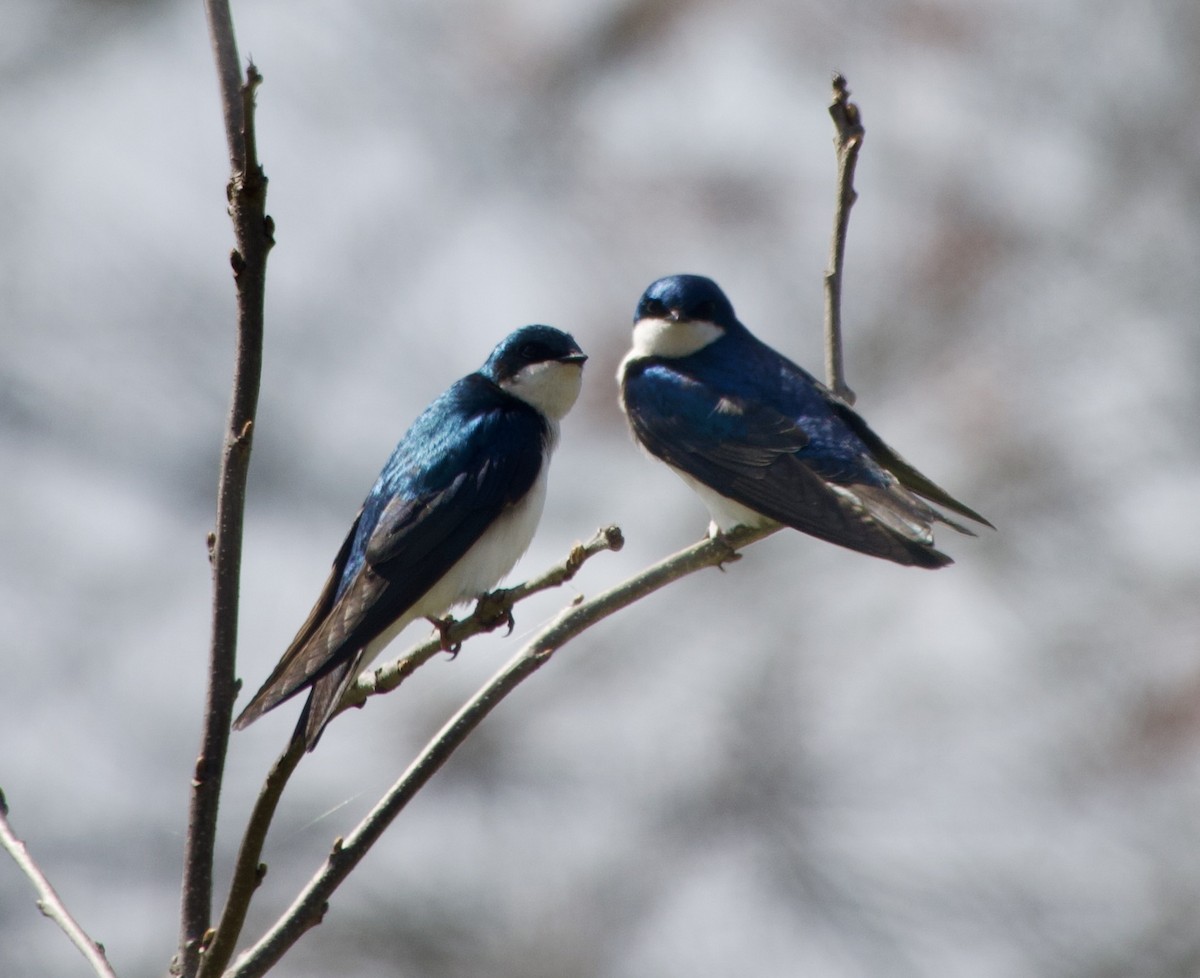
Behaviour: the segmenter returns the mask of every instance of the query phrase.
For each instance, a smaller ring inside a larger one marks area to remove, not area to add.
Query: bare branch
[[[103,946],[92,940],[67,910],[58,894],[30,855],[24,843],[16,837],[8,820],[8,807],[2,791],[0,791],[0,847],[8,851],[20,869],[32,883],[38,894],[37,906],[41,912],[57,924],[88,961],[96,975],[102,978],[116,978],[115,974],[107,960]]]
[[[228,0],[206,0],[205,5],[219,80],[232,170],[227,192],[236,245],[231,257],[237,296],[237,348],[232,397],[220,468],[215,531],[208,539],[214,586],[208,686],[200,753],[196,761],[184,859],[179,948],[171,967],[172,973],[191,978],[199,965],[199,950],[212,921],[212,875],[218,807],[236,689],[236,643],[245,492],[261,373],[266,259],[273,242],[273,223],[265,214],[266,178],[258,162],[254,134],[254,92],[262,78],[251,64],[243,84]]]
[[[774,528],[739,528],[727,535],[708,538],[664,560],[593,599],[566,609],[547,625],[449,720],[375,807],[345,839],[337,839],[324,864],[277,923],[225,973],[225,978],[255,978],[269,970],[304,933],[323,920],[330,897],[414,796],[492,710],[523,681],[553,657],[554,652],[589,627],[660,588],[702,568],[716,566],[738,559],[738,550],[774,532]]]
[[[210,942],[202,950],[198,978],[215,978],[227,965],[243,928],[251,900],[266,873],[266,865],[259,862],[268,831],[284,789],[305,752],[303,738],[292,738],[287,747],[273,765],[261,789],[246,827],[235,865],[229,894],[219,923]]]
[[[835,146],[838,166],[837,193],[829,267],[825,276],[825,367],[827,387],[847,404],[854,404],[855,394],[845,382],[841,335],[841,302],[843,269],[850,210],[858,196],[853,186],[853,175],[865,132],[857,105],[849,100],[849,91],[845,78],[836,73],[832,81],[833,101],[828,110],[836,128]]]
[[[392,691],[417,669],[449,644],[453,648],[477,634],[490,631],[511,621],[512,606],[535,594],[559,586],[571,580],[586,561],[598,553],[606,551],[619,551],[625,543],[619,527],[609,526],[599,530],[587,544],[577,544],[563,561],[534,578],[512,588],[495,591],[481,599],[468,617],[451,623],[443,635],[435,635],[392,662],[364,674],[347,692],[339,708],[339,712],[362,705],[369,697]]]
[[[199,978],[215,978],[227,965],[242,929],[250,902],[266,871],[266,867],[259,862],[269,827],[284,789],[304,753],[302,741],[294,738],[273,766],[261,790],[243,836],[226,905],[214,936],[202,952]],[[473,613],[465,619],[451,623],[446,631],[446,638],[456,646],[474,636],[510,621],[514,605],[537,593],[559,586],[571,580],[587,560],[601,552],[621,550],[624,541],[619,527],[609,526],[599,530],[587,544],[576,544],[564,560],[524,583],[487,595],[479,601]],[[393,689],[445,646],[440,635],[420,644],[392,663],[364,676],[345,696],[338,712],[363,704],[367,698]]]
[[[245,167],[245,149],[242,134],[244,124],[243,117],[243,105],[240,92],[242,81],[240,62],[230,8],[227,0],[205,0],[205,10],[219,83],[231,171],[236,173]]]

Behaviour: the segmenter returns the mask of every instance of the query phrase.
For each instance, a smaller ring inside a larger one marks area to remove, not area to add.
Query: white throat
[[[513,377],[501,381],[499,385],[502,389],[535,408],[552,421],[559,421],[566,415],[574,404],[580,392],[582,379],[582,364],[546,361],[522,367]]]
[[[658,318],[642,318],[635,323],[633,331],[633,348],[630,358],[647,357],[678,358],[687,356],[704,348],[724,335],[724,329],[710,322],[698,321],[681,321]]]

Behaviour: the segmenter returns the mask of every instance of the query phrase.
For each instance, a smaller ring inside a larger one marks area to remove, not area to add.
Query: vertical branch
[[[832,81],[833,97],[829,112],[836,128],[835,147],[837,158],[837,193],[829,269],[825,277],[825,361],[826,384],[833,393],[848,404],[854,404],[855,395],[845,382],[841,335],[841,298],[844,257],[850,210],[857,198],[853,185],[853,175],[865,132],[857,105],[849,101],[849,91],[845,78],[836,73]]]
[[[227,142],[230,156],[231,172],[235,174],[242,170],[245,164],[245,152],[243,136],[244,118],[241,91],[242,83],[240,63],[230,8],[227,0],[205,0],[205,10],[218,78]]]
[[[227,192],[236,245],[231,257],[237,296],[237,346],[232,398],[221,458],[215,530],[208,539],[213,576],[213,602],[208,687],[200,753],[195,764],[184,861],[179,947],[171,972],[190,978],[196,974],[200,950],[212,920],[212,877],[218,806],[236,689],[235,662],[245,491],[261,372],[266,257],[273,243],[273,224],[265,214],[266,178],[258,163],[253,129],[254,93],[262,78],[251,63],[243,84],[228,0],[206,0],[206,10],[220,87],[232,171]]]

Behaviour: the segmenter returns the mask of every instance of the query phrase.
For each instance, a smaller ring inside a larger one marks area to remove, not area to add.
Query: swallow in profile
[[[311,752],[353,680],[411,621],[444,615],[452,606],[483,595],[507,575],[530,544],[543,510],[550,458],[558,437],[559,423],[578,399],[585,356],[571,335],[546,325],[530,325],[514,331],[496,347],[480,370],[457,381],[425,409],[396,446],[348,532],[316,604],[272,673],[233,724],[238,730],[305,689],[311,690],[295,732]]]
[[[633,346],[618,370],[621,403],[636,439],[651,455],[667,464],[703,499],[711,514],[713,535],[740,526],[786,525],[837,545],[905,565],[936,569],[953,561],[934,547],[933,524],[938,521],[969,535],[975,535],[934,508],[931,503],[988,527],[990,522],[927,479],[883,442],[859,415],[810,374],[752,335],[737,318],[731,303],[715,282],[699,275],[674,275],[654,281],[640,298],[634,317]]]

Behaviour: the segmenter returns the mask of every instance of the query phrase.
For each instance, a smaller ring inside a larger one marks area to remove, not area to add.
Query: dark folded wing
[[[307,686],[320,682],[320,701],[309,704],[309,724],[321,728],[347,682],[352,679],[363,649],[392,625],[465,554],[497,517],[526,494],[540,472],[545,423],[531,410],[522,406],[490,411],[467,421],[449,459],[444,454],[426,466],[412,466],[409,459],[400,478],[380,481],[341,551],[324,590],[308,619],[261,690],[235,723],[240,728]],[[348,581],[343,579],[347,567],[356,567]],[[364,522],[375,515],[373,526]]]
[[[938,568],[951,560],[933,548],[929,523],[938,514],[884,475],[877,480],[854,478],[855,469],[866,471],[866,465],[846,457],[845,473],[835,478],[816,472],[803,452],[812,442],[798,421],[765,404],[714,392],[693,378],[652,362],[627,368],[623,388],[624,405],[635,435],[651,453],[716,491],[776,521],[827,541],[904,564]],[[823,459],[820,467],[827,473],[838,466]]]
[[[298,653],[321,626],[335,603],[337,592],[363,516],[360,509],[336,557],[323,587],[307,618],[271,673],[256,694],[235,720],[233,725],[235,729],[243,729],[263,714],[300,690],[306,683],[292,681],[297,674],[296,663]]]
[[[988,520],[950,495],[909,464],[882,440],[852,408],[831,398],[830,405],[839,418],[862,440],[878,463],[897,478],[900,483],[913,492],[956,513],[990,528],[996,529]],[[969,529],[943,519],[948,524],[962,532],[973,535]]]

